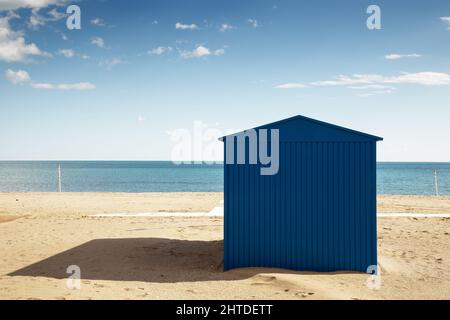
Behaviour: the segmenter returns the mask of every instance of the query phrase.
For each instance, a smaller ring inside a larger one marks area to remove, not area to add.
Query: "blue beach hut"
[[[243,267],[268,267],[327,272],[342,270],[366,272],[369,267],[377,265],[376,192],[376,143],[382,138],[301,116],[290,118],[221,138],[224,143],[224,270]],[[275,169],[269,174],[262,172],[268,165],[264,152],[272,157]]]

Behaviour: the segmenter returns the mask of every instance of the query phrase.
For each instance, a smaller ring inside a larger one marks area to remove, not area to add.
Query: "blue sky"
[[[0,160],[169,160],[173,146],[169,132],[182,128],[192,130],[195,120],[221,131],[247,128],[299,114],[374,134],[386,138],[379,146],[379,161],[450,161],[450,149],[447,142],[450,132],[450,1],[440,1],[228,1],[155,1],[95,0],[73,1],[49,0],[0,0]],[[81,7],[82,30],[67,30],[64,13],[71,3]],[[382,30],[368,30],[366,7],[376,3],[381,9]]]

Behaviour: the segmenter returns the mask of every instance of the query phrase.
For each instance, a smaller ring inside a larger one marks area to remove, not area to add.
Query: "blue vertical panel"
[[[371,169],[368,174],[372,177],[371,186],[371,192],[369,193],[372,201],[371,202],[372,206],[370,212],[370,224],[372,231],[370,235],[371,242],[372,248],[372,254],[371,258],[370,265],[377,265],[377,224],[376,209],[377,211],[376,204],[376,143],[372,143],[371,154],[371,160],[370,158],[371,165]]]
[[[329,190],[329,186],[332,182],[332,181],[329,169],[329,143],[325,142],[323,145],[323,177],[322,181],[323,199],[322,229],[323,237],[323,243],[322,247],[323,253],[323,271],[329,271],[329,258],[330,244],[329,239],[331,235],[330,228],[329,205],[330,207]]]
[[[349,162],[348,173],[349,177],[348,204],[348,230],[347,228],[348,243],[347,244],[349,248],[348,270],[355,270],[355,242],[354,238],[355,226],[354,224],[355,220],[355,194],[356,190],[355,185],[356,180],[355,171],[355,143],[349,143],[349,156],[348,154]]]
[[[228,219],[229,215],[230,214],[224,215],[224,239],[223,243],[224,253],[224,269],[226,270],[230,268],[227,264],[230,260],[229,253],[227,241],[229,241],[231,238],[229,234],[229,230],[228,225],[226,221]],[[230,203],[229,198],[232,194],[231,190],[229,190],[228,183],[229,185],[229,180],[227,176],[229,171],[228,166],[224,165],[224,213],[226,212],[228,213],[232,211],[233,210],[229,207]],[[226,145],[224,142],[223,146],[224,154],[224,159],[226,159]]]
[[[301,230],[300,228],[301,236],[301,256],[300,260],[301,266],[301,270],[305,270],[307,263],[307,254],[308,250],[307,243],[307,222],[306,218],[307,206],[307,201],[305,201],[307,194],[307,160],[306,143],[300,143],[300,151],[301,163],[300,161],[301,169],[301,181],[299,182],[301,186],[300,190],[301,190],[300,210],[299,214],[301,217]]]
[[[338,176],[339,186],[338,190],[339,216],[338,242],[339,246],[339,252],[337,256],[337,268],[341,270],[346,270],[345,261],[345,232],[345,217],[344,213],[345,211],[345,207],[344,176],[344,166],[345,162],[344,155],[344,142],[339,143],[339,147],[337,155],[338,163]]]
[[[367,154],[368,148],[369,143],[361,143],[360,165],[361,189],[360,198],[361,202],[360,205],[360,231],[359,229],[360,237],[360,262],[362,266],[367,264],[369,261],[366,256],[366,248],[367,246],[366,236],[367,215],[371,214],[367,207],[367,193],[369,189],[367,187],[367,159],[369,158]]]
[[[360,247],[361,243],[361,224],[360,220],[361,210],[361,187],[362,189],[361,182],[362,178],[360,170],[361,162],[361,152],[360,147],[361,143],[357,142],[358,143],[354,143],[355,147],[355,166],[354,170],[355,180],[355,188],[354,186],[355,191],[354,195],[355,199],[355,206],[354,229],[354,236],[353,240],[355,245],[354,251],[355,259],[354,264],[355,264],[354,268],[361,265],[361,251]]]
[[[306,204],[306,208],[305,213],[306,219],[305,223],[306,231],[306,248],[305,259],[306,257],[305,266],[305,270],[310,270],[312,265],[311,256],[312,251],[313,253],[312,240],[312,226],[313,226],[311,218],[311,214],[312,196],[311,197],[312,191],[312,186],[311,182],[312,180],[311,175],[312,169],[311,162],[312,152],[311,143],[307,142],[306,155],[307,159],[306,166],[306,191],[305,196],[303,200]]]

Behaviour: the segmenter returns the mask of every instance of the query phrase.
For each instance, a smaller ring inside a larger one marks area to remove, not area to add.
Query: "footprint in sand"
[[[269,276],[259,275],[252,278],[255,280],[250,284],[253,285],[265,285],[272,284],[278,279],[274,276]]]
[[[302,298],[306,298],[315,294],[316,293],[310,292],[303,292],[299,291],[301,292],[297,292],[296,291],[295,296],[301,296]]]

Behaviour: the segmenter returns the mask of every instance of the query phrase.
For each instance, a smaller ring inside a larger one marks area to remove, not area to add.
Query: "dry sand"
[[[223,218],[199,217],[142,218],[130,217],[93,218],[90,214],[122,212],[199,212],[208,211],[217,206],[222,198],[222,193],[189,193],[111,194],[92,193],[70,194],[32,193],[28,194],[0,193],[0,299],[253,299],[450,299],[450,218],[378,218],[379,257],[382,270],[380,290],[372,290],[366,287],[367,275],[354,273],[312,273],[275,269],[243,269],[221,272]],[[435,212],[450,213],[450,197],[381,196],[379,200],[379,212]],[[70,265],[79,265],[81,269],[81,289],[68,290],[66,268]]]

